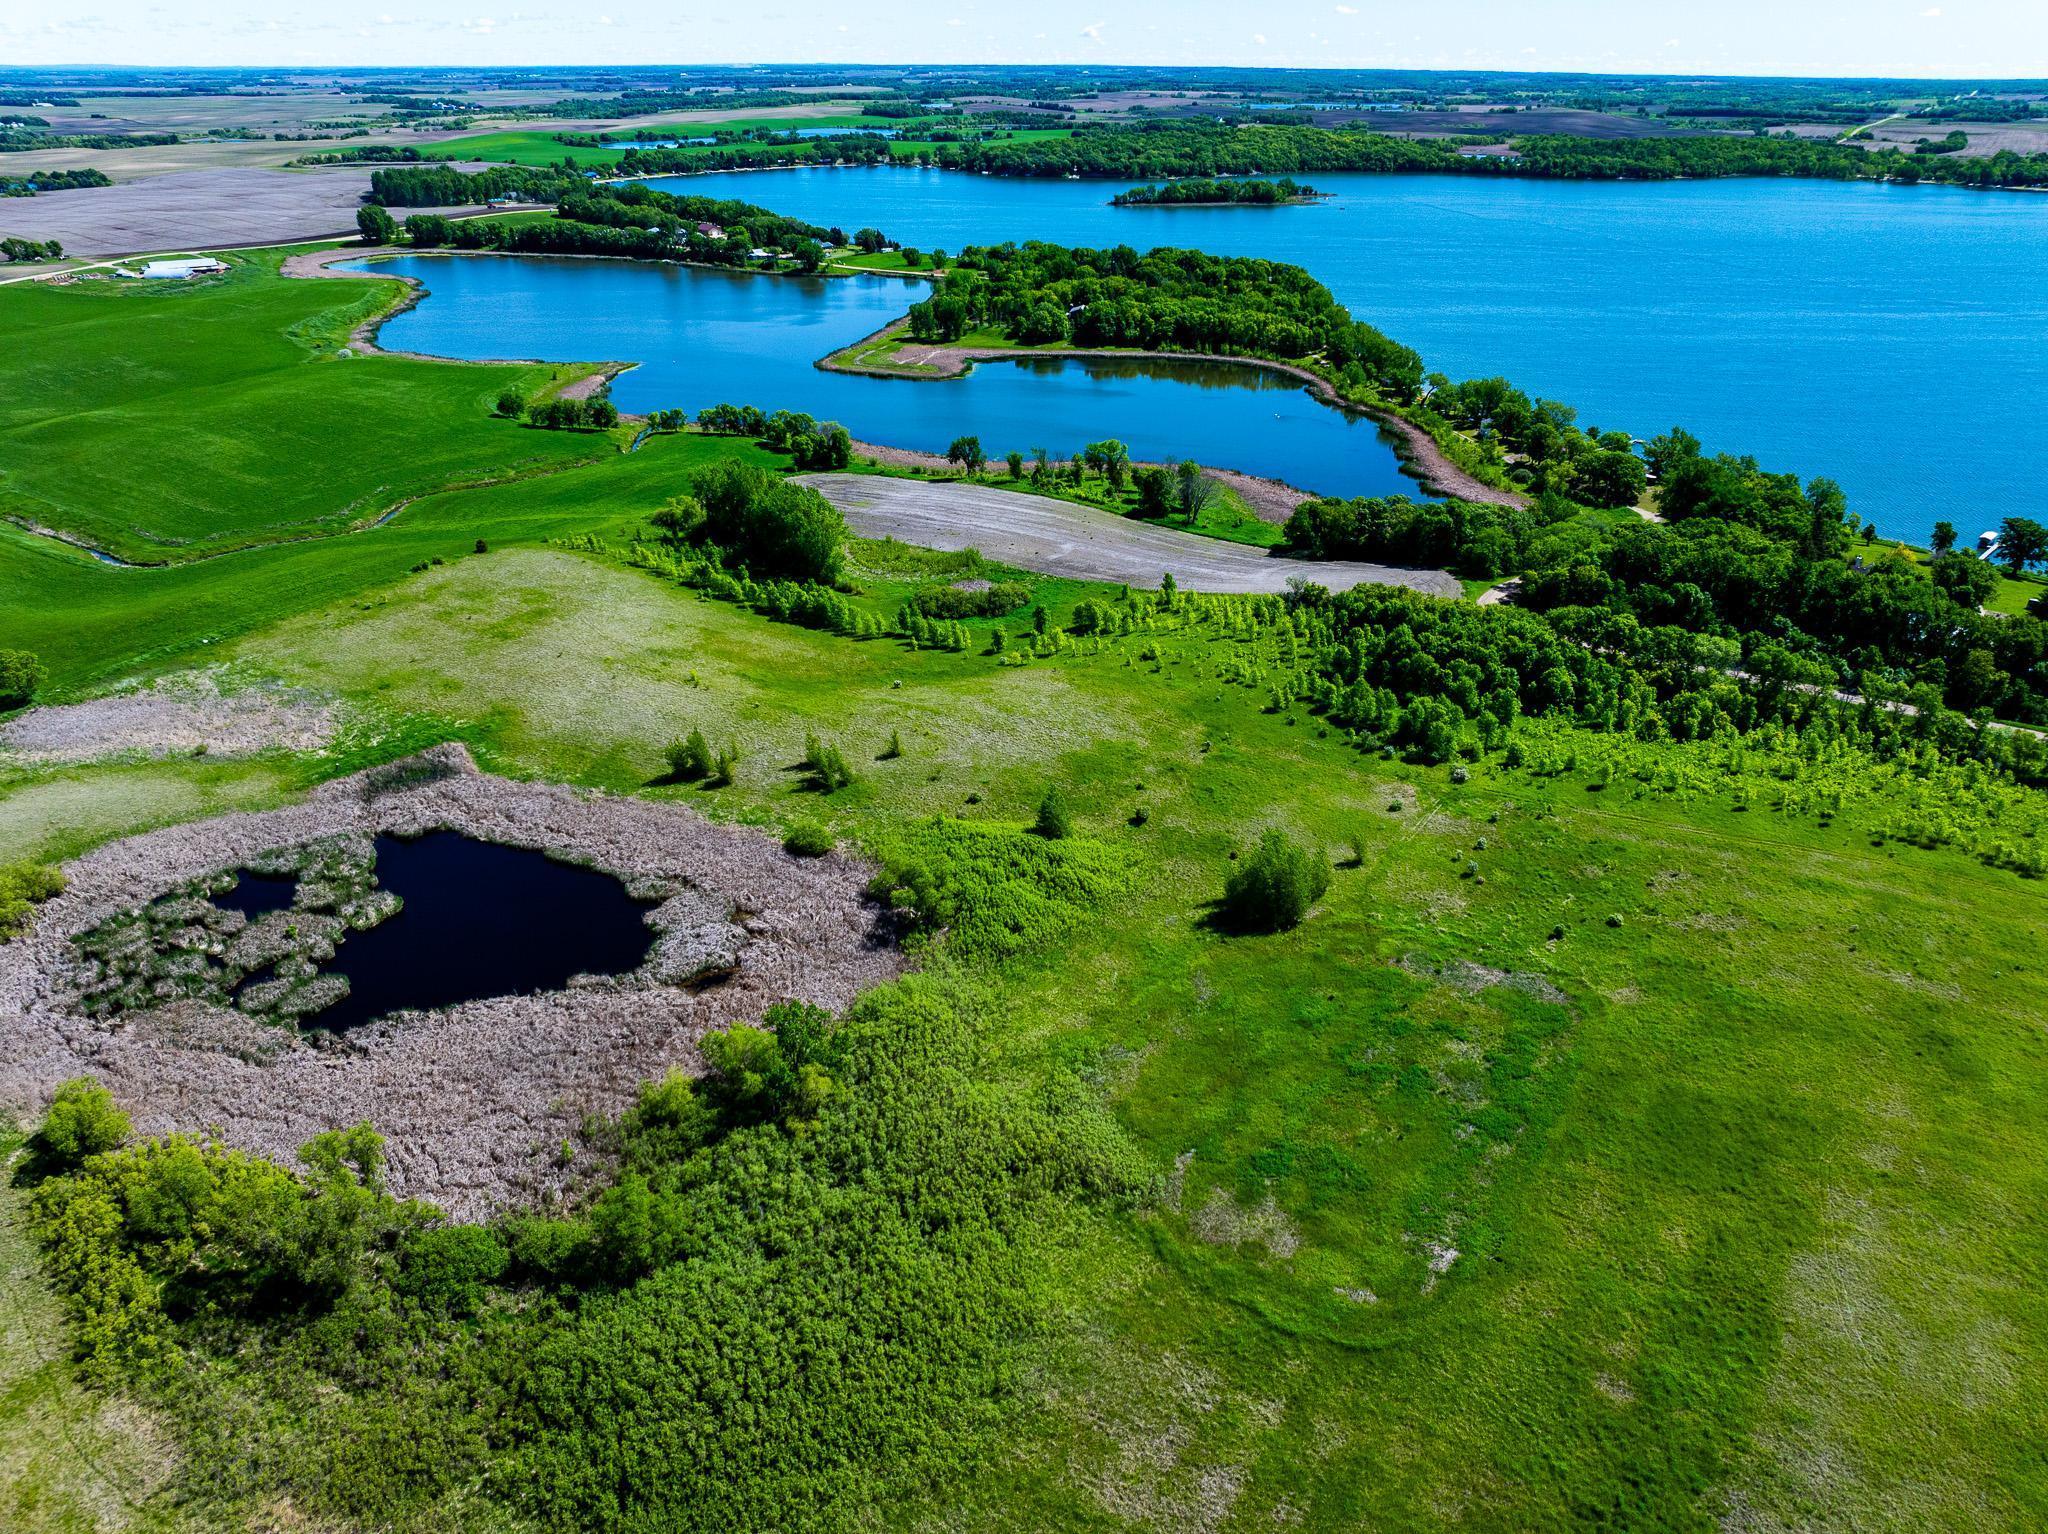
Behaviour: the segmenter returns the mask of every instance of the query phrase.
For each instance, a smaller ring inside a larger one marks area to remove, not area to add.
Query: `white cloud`
[[[1251,39],[1254,43],[1262,46],[1265,45],[1267,40],[1265,34],[1253,34]]]
[[[959,18],[949,18],[945,24],[949,27],[960,27],[964,26],[964,21]]]
[[[1080,29],[1080,35],[1094,41],[1100,41],[1102,31],[1106,24],[1105,22],[1095,22]]]
[[[1940,18],[1943,14],[1943,9],[1939,6],[1934,6],[1922,11],[1920,15],[1925,18]]]
[[[1359,14],[1358,8],[1350,5],[1338,4],[1333,8],[1337,14],[1349,16]]]

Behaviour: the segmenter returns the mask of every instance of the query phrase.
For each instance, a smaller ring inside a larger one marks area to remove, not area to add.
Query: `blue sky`
[[[1856,75],[2048,76],[2048,0],[1440,0],[1259,0],[1255,3],[1202,0],[882,0],[881,4],[758,2],[679,7],[659,0],[521,0],[501,8],[498,0],[346,0],[328,10],[231,0],[175,5],[153,0],[78,0],[55,6],[0,0],[0,64],[119,63],[250,65],[625,63],[780,61],[1201,64]]]

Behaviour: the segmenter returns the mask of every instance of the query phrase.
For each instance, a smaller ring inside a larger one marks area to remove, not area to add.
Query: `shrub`
[[[52,1168],[62,1170],[75,1167],[88,1157],[113,1150],[128,1139],[132,1126],[107,1089],[92,1078],[82,1077],[67,1081],[59,1087],[36,1139],[37,1148]]]
[[[1071,813],[1062,791],[1055,785],[1048,787],[1038,806],[1033,829],[1038,836],[1050,840],[1065,839],[1072,831]]]
[[[19,708],[31,703],[47,675],[38,656],[29,651],[0,649],[0,710]]]
[[[892,729],[891,735],[885,747],[878,755],[877,760],[895,760],[904,755],[899,732]]]
[[[525,409],[525,400],[518,391],[508,389],[500,394],[496,403],[495,412],[499,417],[516,419],[522,415]]]
[[[810,784],[817,791],[829,794],[849,785],[854,781],[854,775],[838,747],[807,734],[805,755],[801,764],[808,772]]]
[[[456,1317],[472,1314],[484,1300],[488,1287],[503,1277],[512,1259],[503,1236],[487,1227],[457,1225],[434,1227],[416,1232],[403,1250],[393,1288],[433,1312]]]
[[[823,825],[813,822],[805,822],[792,827],[786,835],[783,843],[785,850],[794,855],[804,857],[820,857],[832,851],[837,843],[833,833]]]
[[[911,605],[923,616],[934,619],[953,620],[977,617],[996,617],[1012,613],[1030,599],[1030,587],[1021,582],[1006,581],[993,583],[981,589],[966,589],[955,586],[928,587],[915,592],[910,599]]]
[[[948,929],[950,950],[961,957],[1001,959],[1057,942],[1123,893],[1130,883],[1123,853],[1082,837],[1048,841],[1019,829],[936,817],[881,841],[875,849],[884,867],[876,888],[927,932]]]
[[[730,786],[735,778],[736,766],[742,755],[736,742],[728,742],[725,748],[718,752],[713,761],[709,784],[720,787]]]
[[[0,941],[9,938],[25,927],[33,906],[62,892],[65,882],[63,874],[55,866],[35,863],[21,863],[12,865],[0,865]]]
[[[1256,848],[1226,878],[1221,914],[1228,923],[1242,931],[1271,932],[1286,930],[1298,925],[1316,901],[1326,892],[1331,878],[1326,858],[1299,846],[1278,829],[1267,830]]]
[[[671,777],[680,781],[694,781],[712,776],[715,765],[712,751],[700,729],[693,729],[686,738],[671,741],[663,752]]]

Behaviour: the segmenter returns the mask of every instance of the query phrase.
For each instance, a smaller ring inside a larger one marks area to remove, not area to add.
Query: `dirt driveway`
[[[894,538],[940,550],[977,549],[989,558],[1024,569],[1057,576],[1156,587],[1169,571],[1184,588],[1214,593],[1282,593],[1291,577],[1303,577],[1336,591],[1363,584],[1399,585],[1453,599],[1462,593],[1458,582],[1446,573],[1349,562],[1310,562],[1271,556],[1258,549],[1125,518],[1052,498],[976,484],[897,479],[855,474],[799,475],[840,509],[857,535]]]

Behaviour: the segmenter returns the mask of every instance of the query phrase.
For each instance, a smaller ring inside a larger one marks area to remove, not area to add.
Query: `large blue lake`
[[[1920,539],[1942,517],[1971,534],[2013,512],[2037,512],[2038,418],[2048,381],[2048,197],[1796,180],[1631,184],[1315,175],[1329,201],[1276,209],[1111,209],[1114,184],[1016,180],[880,167],[702,175],[657,183],[677,192],[746,198],[823,224],[872,225],[925,250],[1032,237],[1076,244],[1184,245],[1301,263],[1359,315],[1420,350],[1429,366],[1457,377],[1496,373],[1579,408],[1581,422],[1647,436],[1681,423],[1715,449],[1753,454],[1769,467],[1839,479],[1856,509],[1889,533]],[[802,283],[614,263],[411,258],[390,264],[428,280],[434,297],[386,326],[387,344],[447,355],[641,359],[613,390],[624,409],[739,401],[839,418],[866,439],[941,450],[957,433],[976,432],[992,452],[1043,445],[1059,452],[1113,434],[1144,458],[1188,456],[1344,495],[1409,488],[1372,425],[1347,422],[1286,383],[1241,369],[1151,371],[1070,363],[985,365],[961,383],[877,381],[822,374],[810,362],[899,313],[920,291],[888,278]]]
[[[2043,401],[2048,401],[2048,195],[1772,179],[1625,184],[1317,174],[1303,179],[1337,195],[1316,205],[1273,209],[1110,209],[1118,184],[1024,181],[880,167],[711,175],[663,183],[678,192],[746,198],[823,224],[872,225],[923,249],[1034,238],[1076,244],[1184,245],[1301,263],[1360,316],[1421,351],[1428,366],[1456,377],[1504,374],[1532,392],[1578,406],[1582,421],[1646,436],[1682,423],[1715,449],[1752,454],[1773,468],[1839,479],[1857,510],[1891,533],[1920,538],[1942,517],[1973,533],[2012,512],[2038,514]]]
[[[928,290],[920,283],[880,276],[798,279],[634,262],[518,257],[417,256],[376,263],[376,269],[417,277],[430,289],[424,302],[387,323],[380,339],[389,347],[455,357],[636,361],[613,385],[612,398],[627,412],[728,402],[796,410],[843,423],[863,440],[942,453],[958,435],[977,434],[992,457],[1042,446],[1061,458],[1096,440],[1118,437],[1140,461],[1186,458],[1275,478],[1332,494],[1420,493],[1375,425],[1317,403],[1296,383],[1264,369],[1192,362],[1039,358],[979,365],[962,379],[881,379],[819,371],[813,362],[896,319]]]

